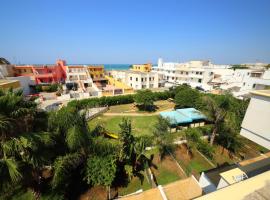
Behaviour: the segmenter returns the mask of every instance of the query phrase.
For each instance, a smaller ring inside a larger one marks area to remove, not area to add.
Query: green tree
[[[134,98],[135,102],[139,108],[139,109],[151,111],[154,109],[154,103],[155,97],[152,91],[148,89],[144,90],[141,90],[137,91],[137,93]]]
[[[19,184],[23,187],[27,187],[39,193],[40,185],[41,183],[40,178],[45,165],[49,163],[50,159],[47,154],[49,149],[55,144],[51,135],[41,128],[46,124],[46,115],[42,115],[40,110],[39,112],[34,102],[25,100],[21,91],[14,92],[10,90],[6,92],[0,91],[0,178],[1,176],[0,190],[5,191],[6,187],[13,191],[12,187]],[[41,115],[44,119],[40,119]]]
[[[199,143],[201,139],[201,134],[198,129],[194,128],[188,128],[188,129],[184,131],[186,142],[187,140],[187,154],[190,153],[192,153],[192,149],[197,148],[198,141]]]
[[[183,86],[177,89],[176,88],[176,93],[175,98],[176,108],[183,108],[192,107],[197,108],[200,100],[200,93],[198,91],[191,88],[187,86]]]
[[[215,98],[209,96],[205,96],[203,100],[206,105],[204,109],[205,113],[207,116],[208,120],[210,120],[213,124],[213,129],[212,133],[210,137],[210,145],[212,146],[214,142],[215,138],[219,128],[223,123],[228,111],[229,107],[229,100],[227,96],[222,96],[222,95]]]
[[[87,164],[85,176],[85,180],[86,180],[88,184],[97,185],[102,185],[107,187],[108,189],[108,195],[110,200],[110,187],[114,179],[115,179],[117,166],[116,163],[116,159],[114,155],[108,155],[103,157],[97,156],[90,156],[87,160]]]
[[[165,155],[167,155],[168,154],[170,149],[173,148],[173,138],[172,133],[171,135],[169,131],[170,127],[170,124],[168,120],[163,118],[160,116],[159,115],[157,123],[155,124],[153,133],[154,135],[154,143],[157,147],[159,151],[160,159],[163,159]]]

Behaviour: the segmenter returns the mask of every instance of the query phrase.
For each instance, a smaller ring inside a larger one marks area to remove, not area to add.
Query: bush
[[[59,89],[58,88],[60,85],[56,83],[49,85],[36,85],[35,87],[35,91],[38,92],[55,92]]]
[[[135,94],[131,95],[123,95],[106,97],[102,97],[98,98],[99,97],[86,99],[80,100],[74,100],[68,103],[68,106],[75,107],[79,109],[90,108],[104,106],[108,106],[125,104],[134,103]],[[172,97],[172,93],[168,91],[164,91],[166,92],[153,92],[152,94],[154,98],[154,100],[164,100]]]

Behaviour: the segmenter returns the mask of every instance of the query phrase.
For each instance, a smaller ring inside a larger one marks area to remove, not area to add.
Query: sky
[[[4,57],[14,64],[43,64],[54,63],[58,59],[64,59],[70,64],[121,64],[144,63],[149,62],[156,63],[160,56],[166,62],[184,62],[190,60],[204,60],[209,59],[216,64],[231,64],[257,62],[270,62],[270,0],[71,0],[1,0],[0,23],[0,57]]]

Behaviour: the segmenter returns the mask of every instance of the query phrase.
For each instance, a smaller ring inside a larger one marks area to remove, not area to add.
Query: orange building
[[[58,60],[56,64],[54,65],[29,65],[15,66],[14,69],[14,75],[17,76],[28,76],[37,84],[47,83],[49,83],[47,84],[64,82],[66,77],[66,62],[63,60]]]

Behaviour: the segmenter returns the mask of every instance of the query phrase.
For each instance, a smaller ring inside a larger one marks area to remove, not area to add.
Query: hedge
[[[129,95],[123,95],[115,96],[103,97],[97,98],[99,97],[85,99],[81,100],[74,100],[68,103],[68,106],[77,107],[75,108],[81,109],[88,108],[105,106],[109,106],[125,104],[134,103],[134,98],[136,94],[131,94]],[[171,97],[172,96],[171,92],[167,91],[163,92],[153,92],[153,94],[155,98],[155,100],[165,100]]]

